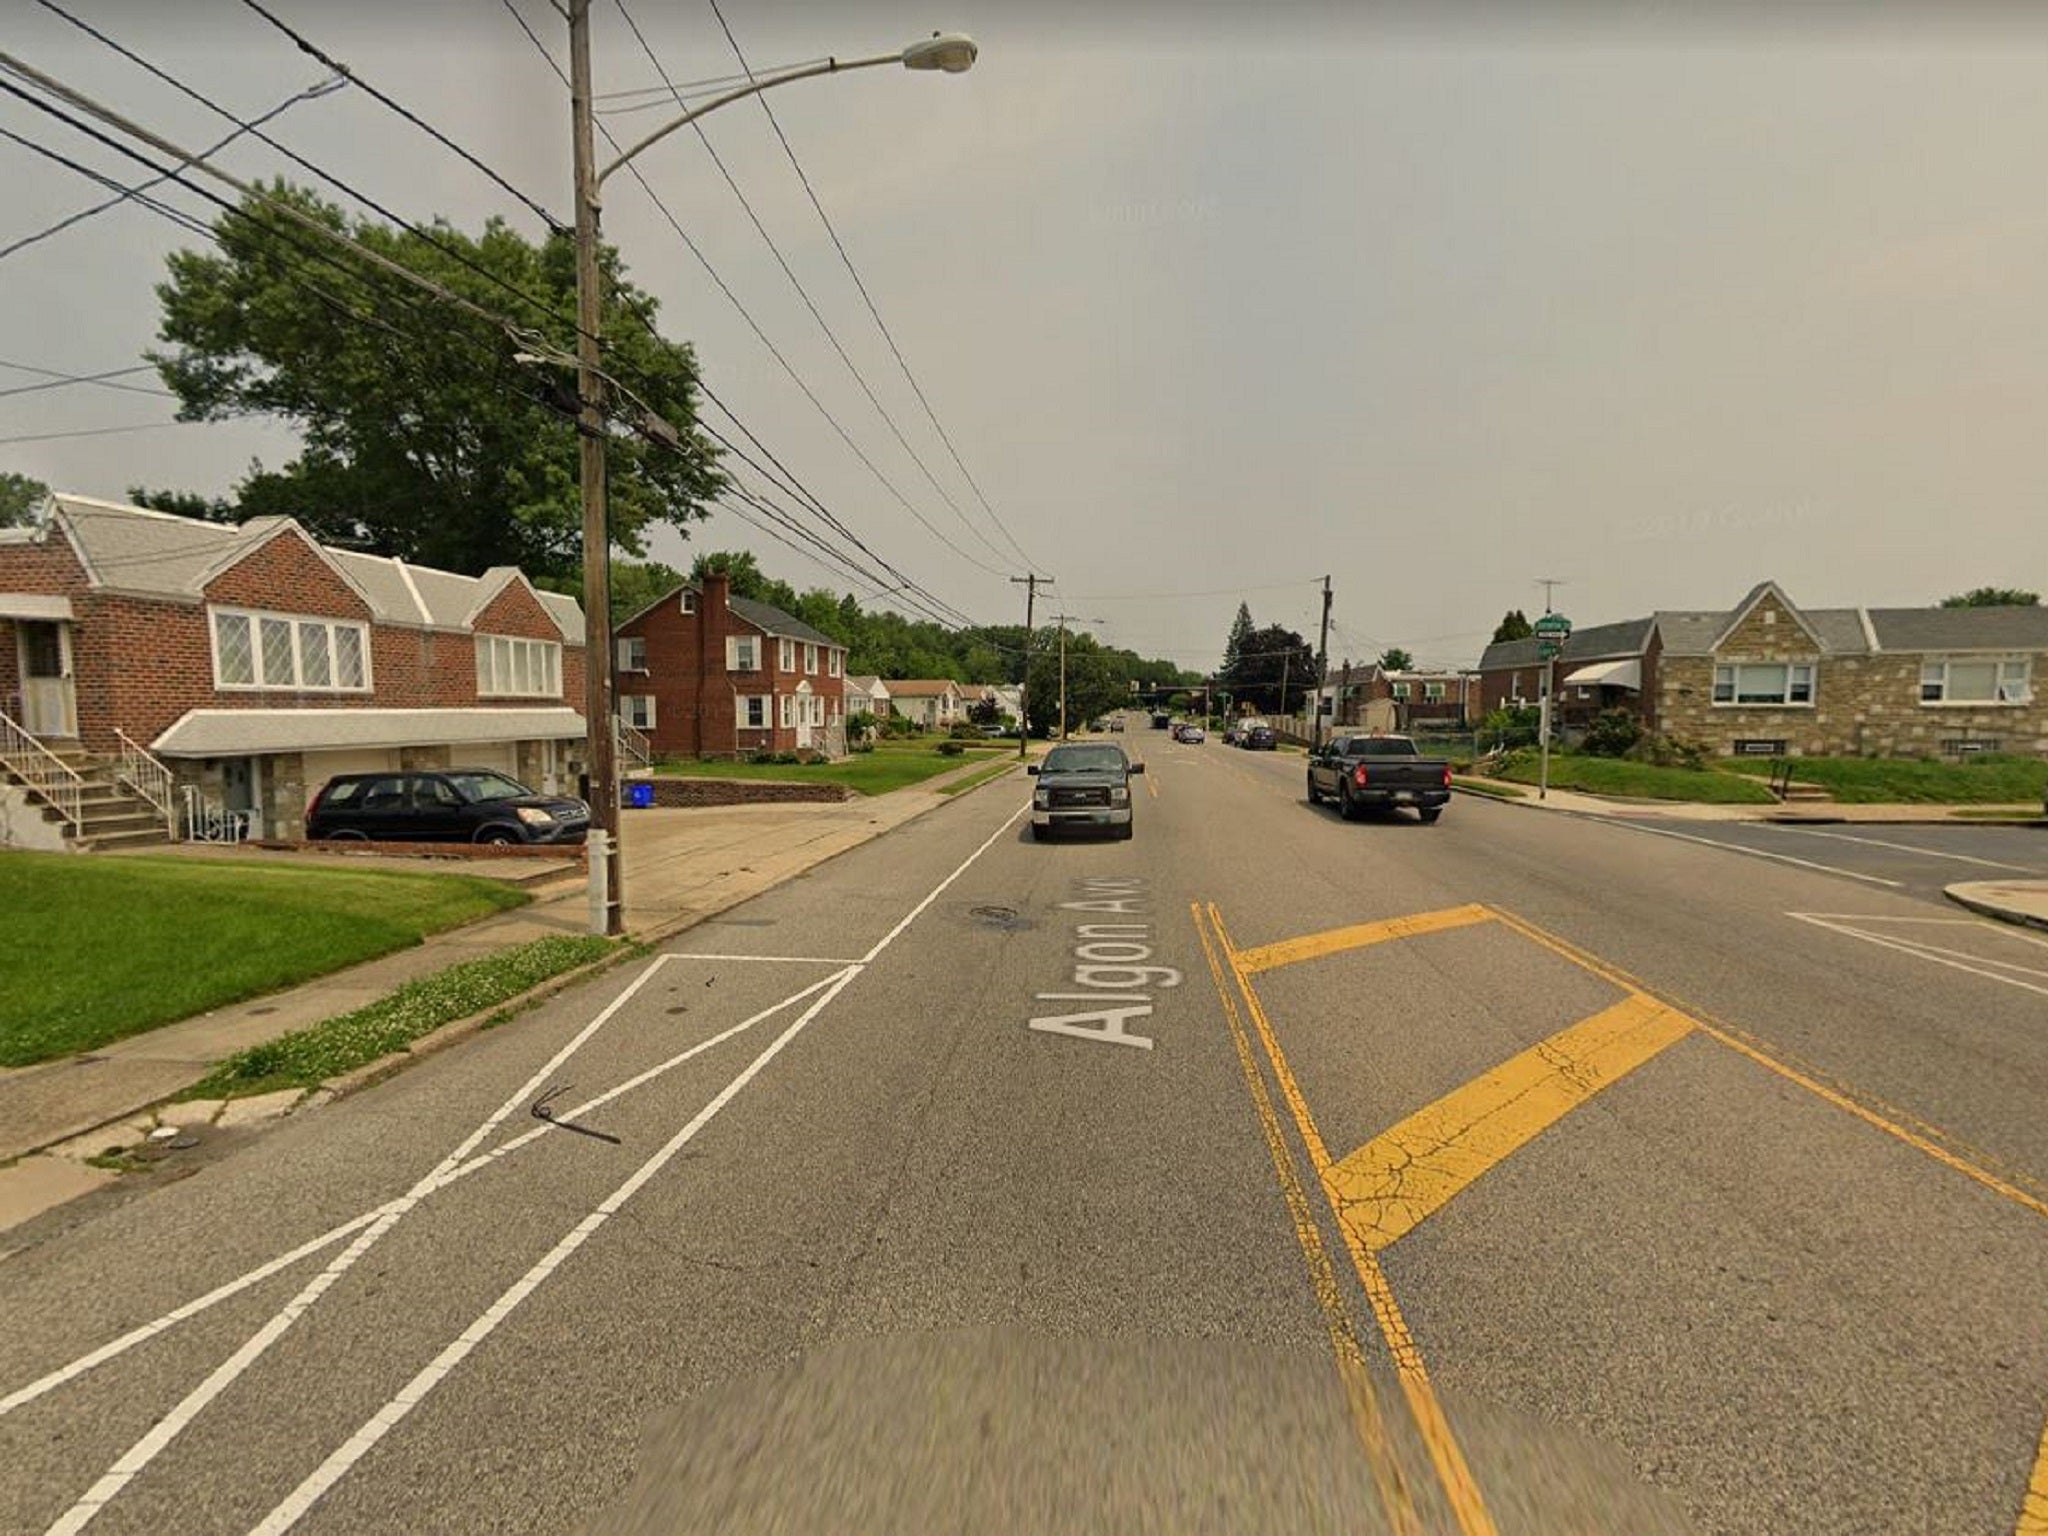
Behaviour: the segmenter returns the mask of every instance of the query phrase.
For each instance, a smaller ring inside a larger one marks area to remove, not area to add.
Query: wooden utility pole
[[[1019,760],[1026,758],[1028,741],[1029,671],[1032,659],[1032,643],[1036,585],[1042,579],[1033,574],[1009,578],[1013,584],[1027,585],[1027,607],[1024,658],[1020,685]]]
[[[1327,685],[1327,646],[1332,600],[1331,578],[1327,574],[1323,579],[1321,623],[1316,663],[1317,675],[1317,689],[1311,722],[1310,747],[1319,748],[1323,740],[1322,688]],[[1334,719],[1335,703],[1333,699],[1332,712]]]
[[[613,715],[613,663],[609,601],[609,562],[604,395],[600,341],[602,301],[599,256],[599,205],[594,153],[588,0],[569,0],[577,294],[578,423],[582,520],[586,690],[586,760],[591,792],[590,874],[593,930],[612,936],[623,932],[623,877],[619,854],[620,796]]]

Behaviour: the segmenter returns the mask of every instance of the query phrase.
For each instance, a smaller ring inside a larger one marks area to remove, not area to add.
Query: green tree
[[[196,520],[229,523],[239,522],[235,501],[224,497],[208,497],[195,492],[153,489],[140,486],[128,487],[128,499],[134,505]]]
[[[1222,674],[1227,677],[1234,675],[1254,627],[1247,603],[1241,601],[1227,638],[1221,669]]]
[[[1227,680],[1234,702],[1264,713],[1285,714],[1298,707],[1320,681],[1313,649],[1301,635],[1283,626],[1275,625],[1253,630],[1245,639],[1236,664]]]
[[[1392,672],[1412,670],[1414,664],[1412,654],[1397,646],[1390,647],[1380,655],[1379,664],[1383,670]]]
[[[580,563],[582,538],[573,375],[553,363],[521,364],[514,356],[543,343],[566,353],[574,344],[574,243],[559,233],[536,245],[497,219],[473,237],[438,219],[424,236],[349,217],[311,192],[278,181],[267,194],[519,326],[527,344],[391,277],[337,246],[309,257],[318,240],[257,198],[214,224],[219,253],[181,250],[169,258],[169,279],[158,286],[163,349],[149,354],[187,421],[263,415],[290,423],[302,436],[300,455],[277,470],[257,465],[234,489],[233,516],[289,514],[326,541],[472,574],[505,563],[539,574],[569,575]],[[626,282],[615,251],[601,253],[610,302],[604,321],[607,371],[681,434],[678,446],[616,432],[606,438],[611,541],[627,554],[641,554],[645,532],[655,524],[688,525],[722,487],[713,449],[695,430],[696,359],[688,345],[658,338],[626,311],[651,316],[654,301]],[[615,401],[614,419],[638,408]]]
[[[1534,633],[1533,626],[1521,609],[1508,610],[1492,634],[1492,643],[1501,643],[1530,637]]]
[[[37,509],[48,494],[48,487],[41,481],[15,472],[0,472],[0,527],[25,526],[31,522]]]
[[[1940,605],[1945,608],[1964,608],[2006,606],[2037,606],[2040,601],[2039,593],[2018,589],[2003,589],[1986,586],[1945,598]]]
[[[684,574],[661,562],[635,562],[614,559],[609,574],[610,605],[614,623],[633,617],[685,583]],[[543,589],[567,594],[582,602],[583,586],[580,570],[571,575],[535,577],[535,584]]]
[[[1070,731],[1082,728],[1090,721],[1116,709],[1128,696],[1128,678],[1121,675],[1113,655],[1090,634],[1069,631],[1066,648],[1066,717]],[[1060,650],[1056,633],[1040,635],[1032,661],[1026,707],[1033,734],[1058,733],[1061,691]]]

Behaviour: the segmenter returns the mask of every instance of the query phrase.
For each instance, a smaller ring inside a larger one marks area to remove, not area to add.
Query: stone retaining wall
[[[681,808],[778,803],[841,803],[858,797],[856,792],[841,784],[762,780],[733,780],[658,776],[650,780],[631,780],[627,783],[653,783],[656,807]],[[630,816],[633,811],[628,807],[621,815]]]

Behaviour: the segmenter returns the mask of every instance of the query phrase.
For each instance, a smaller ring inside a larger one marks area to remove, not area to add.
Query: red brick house
[[[820,751],[829,756],[845,755],[845,646],[771,605],[731,595],[727,577],[708,572],[699,583],[684,584],[615,627],[615,692],[620,720],[645,734],[654,753],[685,757],[731,758],[758,752]]]
[[[298,836],[307,801],[333,773],[374,769],[461,765],[499,768],[538,788],[572,789],[584,764],[582,611],[573,599],[536,590],[515,567],[469,577],[320,545],[288,517],[218,525],[79,496],[52,496],[35,525],[0,531],[0,759],[12,784],[0,812],[0,841],[34,841],[23,784],[38,783],[33,800],[85,801],[98,815],[65,816],[67,836],[101,842],[125,829],[140,838],[200,811],[251,835]]]

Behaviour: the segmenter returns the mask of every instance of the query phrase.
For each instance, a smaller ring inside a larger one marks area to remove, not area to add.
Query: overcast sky
[[[2048,7],[1800,7],[1569,7],[1049,3],[1045,0],[724,0],[725,14],[755,68],[891,48],[940,28],[971,32],[983,53],[961,77],[883,69],[796,84],[772,96],[781,124],[931,403],[991,504],[1056,590],[1041,606],[1142,652],[1212,667],[1237,602],[1314,637],[1320,576],[1334,579],[1333,661],[1401,643],[1427,662],[1471,662],[1504,609],[1541,610],[1540,576],[1562,578],[1556,605],[1584,625],[1666,608],[1727,607],[1767,576],[1807,606],[1919,604],[1976,584],[2048,587]],[[710,138],[869,383],[962,513],[944,502],[859,389],[693,134],[676,135],[638,162],[739,300],[888,481],[989,573],[942,544],[855,458],[629,178],[610,184],[605,229],[716,389],[793,470],[879,552],[978,620],[1020,621],[1019,562],[965,485],[890,355],[757,105],[742,102],[705,121]],[[570,213],[567,94],[507,11],[516,7],[566,66],[566,28],[548,0],[275,0],[283,17],[565,218]],[[131,204],[0,260],[0,360],[84,374],[130,366],[153,340],[165,253],[194,238]],[[281,140],[407,216],[538,223],[499,189],[354,88],[298,106],[271,126]],[[77,13],[242,116],[264,111],[325,72],[237,0],[62,0]],[[137,483],[224,492],[250,464],[291,456],[288,432],[240,423],[0,444],[0,466],[103,497]],[[28,0],[10,0],[0,45],[196,148],[227,127]],[[168,420],[169,400],[84,386],[0,397],[0,439]],[[69,172],[1,140],[0,246],[104,195]],[[692,82],[737,68],[706,0],[629,0],[670,76]],[[695,547],[755,547],[765,568],[803,588],[824,575],[724,517],[653,550],[680,565]],[[659,83],[610,0],[593,11],[599,93]],[[125,177],[130,168],[9,97],[0,124]],[[222,163],[248,176],[291,170],[273,151],[239,144]],[[628,139],[661,121],[645,111],[608,120]]]

